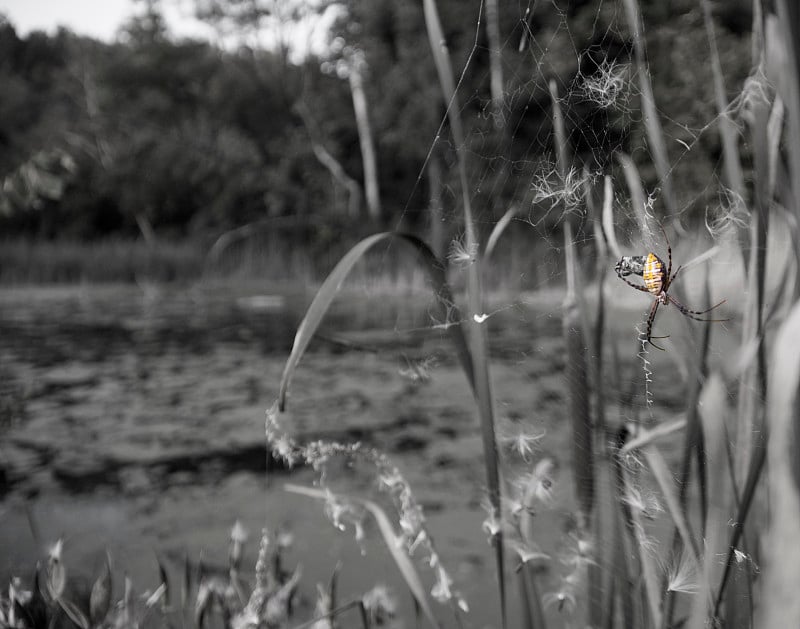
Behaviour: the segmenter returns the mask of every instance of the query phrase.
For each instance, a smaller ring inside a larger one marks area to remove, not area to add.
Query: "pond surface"
[[[106,549],[112,554],[115,572],[130,574],[138,591],[157,586],[157,557],[178,574],[185,558],[225,567],[230,527],[239,519],[250,534],[246,565],[253,566],[261,528],[290,530],[295,538],[286,562],[303,564],[299,619],[311,616],[317,581],[326,583],[339,559],[342,602],[383,581],[394,588],[407,626],[414,626],[410,599],[374,526],[361,546],[329,524],[318,501],[283,491],[284,482],[312,485],[317,479],[312,469],[286,470],[265,454],[264,413],[273,403],[298,322],[313,294],[294,287],[208,285],[189,287],[153,286],[88,286],[0,289],[0,423],[4,431],[0,446],[0,579],[15,574],[29,576],[45,545],[64,537],[66,565],[88,576],[98,571]],[[414,293],[400,295],[376,291],[340,297],[293,379],[285,427],[298,440],[358,441],[387,453],[408,480],[424,510],[440,554],[473,609],[463,620],[468,627],[498,626],[499,616],[493,555],[480,526],[486,516],[481,440],[471,392],[440,327],[435,326],[425,297]],[[523,304],[507,304],[490,316],[492,371],[502,445],[521,430],[544,435],[529,463],[545,455],[556,459],[565,496],[569,493],[570,428],[566,418],[559,294],[542,295]],[[542,546],[552,552],[569,543],[570,499],[564,496],[538,518]],[[342,465],[329,473],[329,482],[338,490],[375,499],[376,480],[369,470]],[[437,614],[451,627],[454,620],[448,609],[437,605]],[[427,584],[431,581],[429,569],[417,566]]]

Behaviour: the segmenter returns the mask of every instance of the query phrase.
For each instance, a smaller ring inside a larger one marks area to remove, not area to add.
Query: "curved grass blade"
[[[433,613],[421,580],[412,562],[404,551],[403,546],[397,543],[398,539],[393,527],[386,513],[374,502],[356,497],[348,496],[348,500],[362,504],[367,511],[372,515],[376,522],[386,545],[400,572],[414,598],[431,624],[435,629],[440,626]],[[291,484],[285,484],[283,489],[293,493],[323,500],[328,499],[328,494],[322,490]]]
[[[300,360],[347,276],[355,265],[371,247],[381,242],[395,238],[410,244],[416,249],[431,280],[442,320],[456,348],[458,355],[471,386],[474,391],[474,380],[471,355],[460,325],[451,319],[455,312],[452,296],[446,281],[444,268],[428,246],[421,240],[413,235],[390,232],[384,232],[367,237],[352,248],[339,262],[316,293],[297,331],[291,353],[283,372],[279,394],[279,410],[285,410],[288,387]]]
[[[494,250],[499,239],[511,222],[514,217],[520,210],[519,206],[514,205],[507,210],[494,226],[487,241],[484,251],[484,261],[488,260]]]

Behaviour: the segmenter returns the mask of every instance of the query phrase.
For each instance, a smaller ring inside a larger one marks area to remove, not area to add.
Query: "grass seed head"
[[[696,594],[699,588],[697,565],[696,561],[684,550],[679,557],[667,571],[667,591],[678,592],[688,594]]]

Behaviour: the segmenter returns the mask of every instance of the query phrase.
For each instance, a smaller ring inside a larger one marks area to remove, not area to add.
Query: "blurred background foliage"
[[[427,40],[421,4],[383,0],[346,0],[326,58],[310,55],[298,62],[286,46],[218,47],[206,41],[176,40],[166,29],[158,1],[150,0],[121,30],[116,43],[103,43],[63,30],[52,36],[37,31],[21,38],[7,18],[0,21],[0,234],[2,239],[94,241],[108,238],[193,239],[207,246],[226,231],[262,221],[291,220],[290,238],[312,250],[333,233],[357,236],[385,227],[407,229],[425,235],[431,226],[428,209],[437,186],[444,221],[460,213],[453,147],[444,140],[431,151],[445,112]],[[490,92],[489,54],[480,2],[440,0],[439,9],[456,72],[470,62],[459,90],[467,132],[472,193],[479,220],[489,228],[512,204],[530,205],[530,182],[554,150],[548,80],[555,77],[561,85],[574,86],[598,74],[603,63],[629,64],[632,50],[619,3],[572,0],[536,4],[527,12],[517,3],[499,3],[504,103],[495,111]],[[667,138],[688,142],[715,117],[710,63],[706,63],[708,45],[698,2],[685,0],[642,2],[652,80]],[[566,93],[567,131],[577,162],[605,171],[615,170],[614,150],[631,153],[649,187],[657,186],[635,97],[624,110],[575,96]],[[739,0],[715,4],[718,44],[732,99],[750,70],[751,3]],[[362,157],[348,73],[359,58],[380,179],[381,215],[371,218],[357,192],[364,184]],[[702,211],[718,188],[707,185],[719,168],[719,135],[710,132],[677,167],[684,209]],[[197,1],[197,12],[214,25],[233,15],[239,28],[276,15],[246,14],[240,0]],[[459,231],[453,224],[443,239]],[[333,176],[332,162],[343,171]]]

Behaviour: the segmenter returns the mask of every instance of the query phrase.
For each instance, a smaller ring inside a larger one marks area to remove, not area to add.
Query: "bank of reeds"
[[[10,285],[31,284],[73,284],[82,282],[101,283],[131,283],[144,280],[156,282],[190,282],[198,280],[203,261],[203,251],[199,243],[188,241],[162,243],[155,248],[141,240],[116,239],[96,242],[62,241],[8,240],[0,242],[0,284]]]

